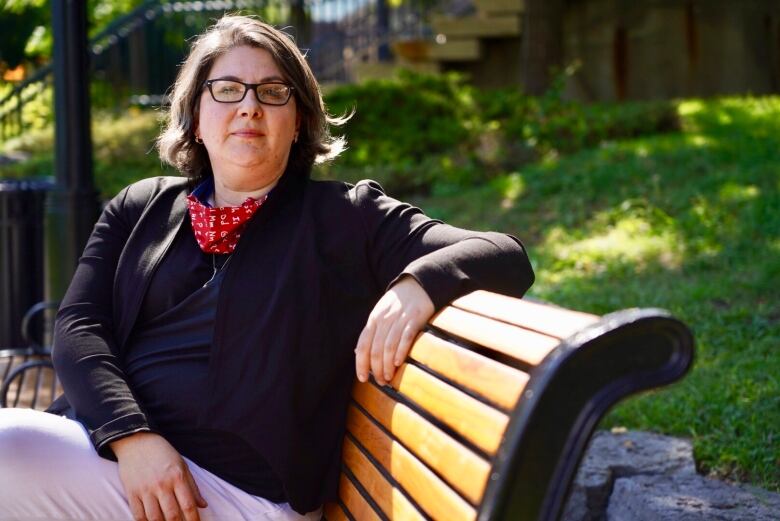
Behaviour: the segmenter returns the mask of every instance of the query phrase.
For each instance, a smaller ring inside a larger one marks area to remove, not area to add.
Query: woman
[[[413,339],[436,310],[476,287],[522,295],[534,279],[521,243],[508,235],[462,231],[426,217],[417,209],[387,197],[376,183],[315,182],[308,179],[313,162],[337,155],[343,143],[328,134],[329,120],[316,81],[290,37],[250,17],[226,16],[196,40],[174,86],[169,123],[158,140],[161,157],[187,176],[146,179],[125,189],[109,203],[95,227],[57,317],[53,358],[65,392],[48,412],[3,410],[0,415],[0,509],[13,516],[90,519],[319,519],[322,504],[336,498],[341,443],[353,374],[385,385],[406,356]]]

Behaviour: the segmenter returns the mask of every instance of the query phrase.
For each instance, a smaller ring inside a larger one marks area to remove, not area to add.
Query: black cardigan
[[[266,459],[283,484],[288,501],[297,512],[307,512],[336,497],[347,406],[355,370],[353,350],[370,311],[384,292],[404,273],[414,277],[429,294],[437,310],[459,296],[479,288],[521,297],[533,282],[533,272],[520,241],[505,234],[461,230],[426,217],[420,210],[386,196],[378,184],[368,180],[353,186],[339,182],[314,181],[287,173],[248,225],[226,271],[217,307],[206,403],[201,404],[200,426],[237,433]],[[53,361],[66,393],[48,411],[79,419],[86,427],[100,456],[114,459],[107,442],[150,428],[141,403],[137,402],[122,373],[122,352],[135,322],[150,279],[186,216],[187,180],[174,177],[156,177],[128,186],[108,204],[92,233],[56,318]]]

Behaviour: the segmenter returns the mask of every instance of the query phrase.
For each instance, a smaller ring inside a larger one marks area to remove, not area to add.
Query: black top
[[[141,308],[138,323],[130,337],[122,360],[129,384],[146,414],[151,428],[166,438],[178,452],[224,480],[253,495],[260,496],[278,503],[285,499],[281,484],[260,454],[235,433],[202,427],[198,423],[198,405],[207,400],[206,387],[217,301],[224,270],[213,271],[229,261],[229,256],[204,254],[194,239],[189,220],[185,219],[177,236],[154,276]]]
[[[355,185],[310,180],[300,173],[286,172],[264,206],[251,218],[225,271],[216,308],[211,354],[203,403],[194,403],[200,428],[236,433],[262,455],[283,485],[287,501],[296,512],[308,512],[337,497],[347,410],[355,377],[354,346],[377,300],[403,275],[416,278],[439,310],[453,299],[479,288],[520,297],[533,282],[533,271],[520,241],[502,233],[462,230],[426,217],[420,210],[385,195],[379,185],[370,181]],[[156,272],[187,216],[187,179],[171,177],[145,179],[126,188],[106,206],[88,242],[57,315],[52,356],[65,393],[49,408],[50,412],[68,415],[84,424],[100,456],[114,458],[109,442],[132,433],[152,429],[147,415],[134,396],[121,361]]]

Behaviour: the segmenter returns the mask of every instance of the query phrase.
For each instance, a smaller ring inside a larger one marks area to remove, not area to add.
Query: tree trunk
[[[563,63],[563,17],[565,0],[526,0],[524,19],[522,62],[523,81],[527,94],[542,95],[550,85],[552,77],[551,70],[555,68],[561,68]]]

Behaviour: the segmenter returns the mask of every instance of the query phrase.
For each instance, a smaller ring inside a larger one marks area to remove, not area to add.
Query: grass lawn
[[[530,294],[569,307],[601,314],[627,307],[661,307],[670,310],[693,328],[697,344],[697,358],[692,372],[678,385],[629,400],[609,414],[601,426],[623,426],[692,438],[699,471],[722,477],[751,482],[775,490],[780,490],[780,98],[682,102],[680,107],[684,128],[682,132],[608,144],[564,158],[550,158],[471,190],[439,190],[440,194],[414,201],[428,213],[456,225],[516,233],[528,246],[538,278]]]
[[[436,187],[432,196],[413,200],[428,213],[458,226],[506,231],[520,237],[528,247],[538,277],[532,295],[566,306],[601,314],[627,307],[664,307],[693,327],[697,343],[697,358],[692,372],[679,384],[629,400],[608,415],[602,426],[621,426],[692,437],[700,471],[780,491],[780,147],[780,98],[742,98],[680,103],[683,131],[611,143],[564,157],[549,156],[542,161],[501,176],[480,187],[471,189]],[[159,126],[157,114],[138,112],[123,118],[97,117],[93,127],[96,178],[101,192],[107,198],[135,179],[165,173],[151,146]],[[31,161],[1,168],[0,177],[51,173],[51,128],[6,144],[5,149],[31,151]]]

